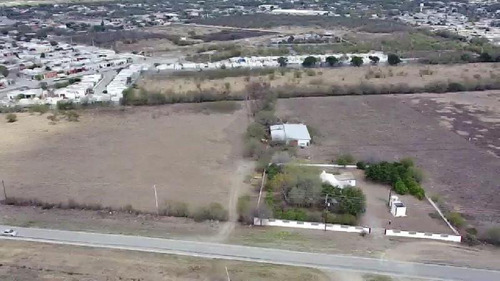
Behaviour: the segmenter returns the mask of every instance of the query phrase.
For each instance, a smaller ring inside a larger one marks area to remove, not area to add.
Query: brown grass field
[[[351,86],[363,83],[378,85],[392,85],[405,84],[409,87],[418,87],[437,82],[474,82],[489,79],[500,79],[500,63],[490,64],[439,65],[428,66],[416,65],[390,66],[364,66],[360,68],[354,67],[304,69],[283,71],[278,69],[274,74],[262,76],[254,76],[230,77],[211,80],[197,78],[197,73],[193,72],[192,77],[173,77],[169,74],[160,75],[156,74],[142,78],[138,84],[141,87],[150,92],[169,94],[171,93],[184,94],[201,90],[221,93],[227,90],[228,84],[230,93],[235,95],[244,93],[246,85],[251,81],[267,82],[274,88],[281,88],[293,90],[301,89],[313,92],[317,91],[330,92],[333,86]]]
[[[237,186],[242,182],[246,174],[238,171],[241,165],[240,138],[246,127],[247,118],[242,109],[225,115],[211,110],[210,106],[193,104],[140,108],[128,108],[124,110],[93,110],[83,111],[79,122],[60,121],[51,126],[45,116],[18,114],[19,121],[7,124],[3,115],[0,124],[2,135],[0,142],[0,174],[6,185],[8,196],[32,198],[50,202],[66,202],[71,199],[81,203],[99,203],[104,206],[121,207],[130,204],[137,209],[155,211],[155,200],[152,186],[156,184],[160,204],[167,200],[186,202],[193,208],[213,202],[220,202],[225,208],[230,200],[235,200]]]
[[[226,267],[232,280],[281,280],[300,281],[304,280],[319,281],[329,281],[327,274],[315,269],[244,262],[197,258],[169,255],[116,250],[22,242],[0,240],[0,281],[37,281],[48,280],[52,281],[63,280],[105,281],[126,280],[170,280],[174,281],[217,280],[227,280]],[[351,273],[361,281],[361,274]],[[334,279],[345,281],[353,279]]]
[[[500,91],[437,95],[379,96],[366,96],[311,98],[280,100],[278,104],[278,115],[288,120],[300,121],[312,126],[321,134],[309,149],[299,151],[302,155],[316,161],[331,162],[341,153],[352,153],[357,159],[377,161],[385,160],[392,161],[402,157],[413,157],[426,173],[424,187],[428,194],[438,194],[457,211],[481,226],[488,227],[500,221],[499,212],[498,173],[500,166],[498,151],[490,146],[498,146],[498,122],[493,122],[500,114]],[[456,120],[468,121],[466,117],[479,128],[487,128],[481,141],[476,141],[443,121],[441,114],[446,114],[440,108],[459,106],[458,101],[466,104],[468,94],[476,98],[469,101],[469,105],[460,107],[461,113],[455,112]],[[489,100],[480,112],[473,105],[483,99]],[[432,102],[436,103],[435,107],[426,107]],[[491,133],[488,139],[486,133]]]

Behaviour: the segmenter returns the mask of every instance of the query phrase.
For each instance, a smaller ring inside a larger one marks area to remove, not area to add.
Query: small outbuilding
[[[398,196],[391,196],[390,203],[389,201],[390,210],[391,214],[395,217],[405,217],[406,215],[406,206],[399,200]]]
[[[306,125],[302,124],[281,124],[275,125],[270,126],[270,132],[272,141],[277,142],[283,142],[289,145],[293,145],[298,146],[302,148],[308,147],[310,144],[311,138]]]

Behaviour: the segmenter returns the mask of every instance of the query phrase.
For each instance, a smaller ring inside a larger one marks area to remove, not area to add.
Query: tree
[[[361,189],[352,187],[349,187],[342,190],[342,197],[340,197],[338,201],[339,203],[338,209],[339,213],[348,214],[352,215],[357,216],[365,212],[366,199]]]
[[[493,62],[494,60],[492,56],[488,53],[486,52],[482,52],[484,53],[481,53],[478,59],[481,62]]]
[[[45,58],[46,56],[46,54],[45,53],[41,53],[40,58]]]
[[[288,63],[288,59],[285,57],[280,57],[278,58],[278,62],[280,66],[281,67],[286,67]]]
[[[269,110],[263,110],[255,114],[255,121],[267,127],[277,123],[278,119],[274,114],[274,112]]]
[[[353,56],[351,59],[351,64],[357,67],[360,67],[363,63],[363,59],[361,57],[357,56]]]
[[[401,59],[395,54],[389,54],[388,57],[388,64],[391,65],[396,65],[400,63],[401,63]]]
[[[305,58],[302,64],[303,67],[313,67],[315,66],[317,62],[317,58],[312,56],[309,56]]]
[[[51,46],[56,46],[59,44],[55,41],[51,40],[50,43]]]
[[[398,180],[397,180],[394,186],[394,191],[395,189],[396,193],[403,195],[407,193],[408,193],[408,189],[405,185],[403,181],[400,179]]]
[[[379,63],[380,59],[378,56],[369,56],[369,58],[371,62],[371,64],[375,65]]]
[[[325,60],[327,64],[331,67],[332,67],[338,64],[339,63],[339,59],[337,57],[333,56],[330,56],[325,59]]]
[[[6,66],[2,65],[0,65],[0,74],[1,74],[5,77],[7,77],[9,75],[9,71]]]

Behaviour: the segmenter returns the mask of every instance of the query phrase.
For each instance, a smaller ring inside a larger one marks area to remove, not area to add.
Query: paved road
[[[102,73],[103,77],[99,82],[94,88],[94,94],[99,94],[99,95],[103,94],[103,91],[106,90],[107,85],[114,79],[117,74],[117,71],[115,70],[111,70],[103,72]]]
[[[0,225],[0,229],[11,228],[18,230],[18,237],[12,238],[1,238],[40,242],[121,249],[173,254],[210,258],[215,258],[279,264],[310,267],[331,270],[347,270],[371,273],[376,273],[435,279],[450,280],[500,281],[500,271],[477,269],[439,265],[391,261],[387,260],[360,257],[299,252],[275,249],[242,246],[202,242],[187,241],[133,236],[57,230],[14,227]]]

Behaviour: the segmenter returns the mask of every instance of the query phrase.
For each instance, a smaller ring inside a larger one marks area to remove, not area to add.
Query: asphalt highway
[[[500,280],[500,271],[450,266],[397,261],[362,257],[291,251],[285,250],[203,242],[166,239],[123,235],[32,228],[26,228],[0,225],[0,230],[11,228],[17,231],[18,235],[14,237],[0,236],[3,239],[10,239],[37,242],[118,249],[173,254],[207,258],[213,258],[267,263],[310,267],[329,270],[345,270],[379,274],[395,275],[430,279],[453,280],[496,281]]]

